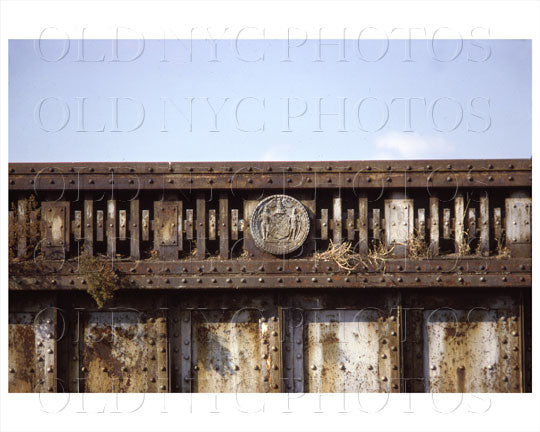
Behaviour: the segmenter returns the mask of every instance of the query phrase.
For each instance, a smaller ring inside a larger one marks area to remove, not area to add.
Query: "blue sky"
[[[531,157],[531,42],[520,40],[436,41],[374,40],[321,41],[251,40],[190,41],[166,40],[119,40],[53,41],[11,40],[9,47],[9,158],[10,162],[85,161],[200,161],[223,160],[314,160]]]

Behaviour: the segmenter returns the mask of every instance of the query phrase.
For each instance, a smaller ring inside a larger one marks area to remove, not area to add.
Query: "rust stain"
[[[36,356],[35,345],[35,335],[33,325],[29,324],[9,324],[9,366],[15,371],[9,373],[9,392],[31,392],[35,391],[36,382],[35,363]]]

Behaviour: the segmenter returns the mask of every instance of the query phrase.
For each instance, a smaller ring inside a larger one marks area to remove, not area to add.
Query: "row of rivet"
[[[352,165],[344,166],[336,166],[328,165],[324,167],[313,167],[309,166],[301,167],[279,167],[278,172],[290,172],[294,171],[301,172],[345,171],[351,171],[354,169]],[[415,168],[411,165],[394,167],[387,165],[383,167],[374,167],[367,165],[362,168],[357,168],[359,172],[376,170],[383,171],[406,171],[425,172],[425,170],[432,170],[433,166],[429,164]],[[231,173],[235,169],[237,174],[246,171],[252,173],[273,172],[274,168],[270,166],[264,167],[249,167],[234,168],[230,167],[218,167],[218,173],[220,168],[225,172]],[[468,164],[466,167],[457,169],[458,172],[472,169],[481,170],[494,170],[515,170],[514,163],[509,163],[505,166],[494,167],[490,162],[486,167],[481,166],[475,168],[472,164]],[[182,173],[183,172],[194,173],[194,167],[186,167],[181,169],[181,171],[175,171],[175,167],[171,165],[167,165],[167,167],[162,166],[163,173],[172,172]],[[453,164],[447,164],[445,168],[441,167],[434,168],[439,172],[445,169],[454,171]],[[125,167],[129,173],[144,172],[144,170],[131,167]],[[68,172],[81,174],[80,170],[70,167]],[[207,167],[204,172],[215,172],[216,168],[212,167]],[[533,169],[531,163],[527,167],[519,167],[520,170]],[[152,173],[156,170],[152,167],[148,167],[145,172]],[[14,168],[10,166],[9,173],[14,174],[18,171]],[[55,167],[49,167],[48,172],[53,173],[57,172]],[[106,172],[112,173],[116,172],[115,168],[109,167]],[[95,168],[91,167],[87,170],[91,173],[96,172]],[[30,168],[29,173],[36,173],[35,168]],[[202,173],[203,169],[197,171]],[[43,172],[44,168],[38,172]],[[64,173],[61,169],[59,173]]]

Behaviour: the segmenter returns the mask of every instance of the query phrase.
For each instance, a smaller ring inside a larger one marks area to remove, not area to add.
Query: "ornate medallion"
[[[308,212],[301,202],[287,195],[273,195],[262,200],[257,206],[253,212],[250,223],[252,235],[256,245],[261,249],[273,254],[277,255],[290,253],[297,249],[303,244],[307,237],[310,229],[310,222]]]

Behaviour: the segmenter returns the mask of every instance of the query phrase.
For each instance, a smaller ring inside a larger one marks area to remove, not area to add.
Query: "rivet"
[[[388,381],[388,379],[385,375],[384,377],[383,375],[382,380],[384,382]]]
[[[341,369],[339,370],[345,370],[346,369],[344,364],[341,364],[339,368]]]
[[[512,336],[518,336],[518,332],[517,331],[513,331],[512,334]]]
[[[368,370],[373,370],[373,366],[371,365],[369,365],[368,368]]]
[[[82,367],[81,370],[82,372],[86,372],[87,370],[87,368],[86,367]]]
[[[387,357],[387,355],[383,353],[381,356],[382,359],[386,359]]]
[[[462,364],[460,367],[459,365],[459,370],[465,370],[465,368]]]
[[[257,365],[255,365],[254,368],[254,370],[260,370],[260,367]]]
[[[311,368],[312,370],[316,370],[317,369],[316,365],[312,365]]]
[[[272,351],[278,351],[278,350],[277,346],[272,346]]]

